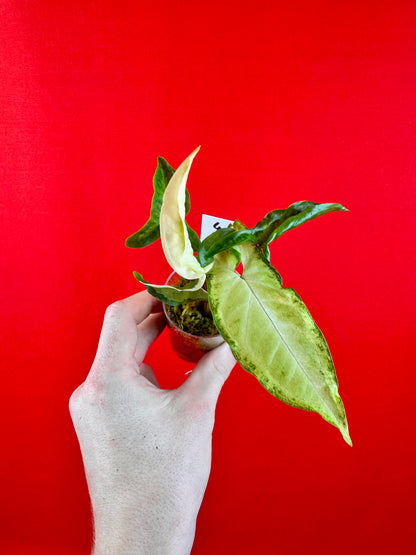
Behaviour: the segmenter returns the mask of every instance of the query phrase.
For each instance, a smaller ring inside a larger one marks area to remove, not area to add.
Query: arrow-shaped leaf
[[[187,279],[198,279],[207,272],[209,268],[203,269],[194,254],[194,249],[191,242],[185,219],[185,198],[187,178],[194,158],[199,150],[199,146],[183,161],[174,174],[169,182],[164,194],[162,206],[160,212],[160,234],[163,250],[167,260],[170,265],[178,274]]]
[[[264,244],[269,244],[287,231],[322,215],[335,211],[348,211],[345,207],[337,203],[325,203],[321,204],[308,201],[301,201],[293,204],[284,210],[276,210],[269,213],[258,223],[256,227],[258,231],[257,236],[257,243],[261,245]]]
[[[241,366],[254,375],[271,394],[290,405],[319,413],[326,420],[339,428],[346,442],[351,444],[344,408],[338,393],[338,384],[331,356],[325,339],[313,320],[307,308],[294,290],[283,288],[280,276],[256,246],[250,242],[235,248],[240,252],[244,269],[242,276],[235,271],[239,259],[229,250],[216,256],[214,266],[207,279],[210,306],[217,329],[228,343]]]
[[[223,228],[216,231],[204,239],[199,249],[198,256],[200,262],[202,266],[212,263],[215,255],[238,245],[249,242],[262,246],[265,253],[269,252],[266,246],[279,237],[285,232],[319,216],[327,213],[339,210],[346,210],[342,205],[335,203],[330,203],[320,204],[308,201],[302,201],[293,204],[285,209],[278,209],[270,212],[251,229],[244,228],[242,229]]]

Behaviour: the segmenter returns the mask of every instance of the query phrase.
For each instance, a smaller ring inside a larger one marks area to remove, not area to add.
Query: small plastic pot
[[[225,341],[220,334],[213,336],[199,336],[188,333],[180,329],[171,319],[167,313],[165,304],[163,307],[167,322],[171,344],[178,356],[184,360],[191,362],[197,362],[208,352],[223,343]],[[175,271],[169,277],[166,284],[173,286],[177,285],[181,278]]]

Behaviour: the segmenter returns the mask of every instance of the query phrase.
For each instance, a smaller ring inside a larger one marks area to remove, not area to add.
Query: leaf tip
[[[353,446],[353,444],[351,438],[349,434],[348,426],[340,428],[341,433],[346,443],[351,447]]]
[[[201,148],[201,145],[200,145],[196,147],[189,157],[191,162],[192,162],[196,155],[197,155]]]

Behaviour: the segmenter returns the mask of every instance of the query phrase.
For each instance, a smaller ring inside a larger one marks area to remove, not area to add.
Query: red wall
[[[157,154],[165,156],[175,167],[198,145],[202,145],[189,180],[192,205],[189,221],[198,228],[202,212],[253,224],[267,212],[299,200],[343,203],[351,211],[331,214],[287,234],[273,245],[272,257],[287,286],[294,287],[303,298],[327,338],[333,355],[355,447],[349,448],[336,430],[316,415],[287,407],[262,390],[254,378],[237,367],[225,386],[218,405],[212,475],[198,522],[194,554],[407,554],[412,552],[415,490],[414,396],[416,383],[414,357],[415,310],[416,44],[416,4],[412,1],[216,1],[6,1],[1,2],[0,55],[1,388],[0,416],[2,425],[0,552],[10,554],[88,554],[91,534],[89,503],[78,446],[66,406],[71,392],[85,378],[94,355],[104,309],[112,301],[140,289],[132,276],[133,268],[160,283],[169,272],[159,244],[142,252],[125,249],[123,241],[147,219]],[[164,388],[178,384],[188,366],[173,356],[164,334],[149,356]]]

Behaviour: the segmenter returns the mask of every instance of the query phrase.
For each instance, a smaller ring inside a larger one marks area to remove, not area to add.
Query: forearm
[[[124,461],[128,461],[128,473],[119,456],[119,452],[111,447],[110,434],[106,443],[105,456],[97,467],[92,467],[85,463],[86,473],[93,511],[95,547],[92,555],[189,555],[194,540],[196,521],[208,476],[209,466],[200,461],[198,465],[199,471],[184,475],[183,469],[188,467],[186,459],[173,449],[166,449],[168,439],[154,436],[143,438],[129,452]],[[176,445],[181,443],[179,431],[175,430],[172,434],[176,439]],[[106,470],[107,466],[117,470],[112,474]],[[145,457],[142,449],[152,455]],[[198,447],[199,453],[204,453],[205,449]],[[188,446],[188,452],[193,450]]]
[[[114,526],[95,525],[95,530],[94,547],[92,555],[189,555],[191,551],[195,533],[195,526],[183,530],[177,529],[169,533],[159,527],[157,521],[148,526],[129,515],[120,525]]]
[[[125,540],[124,539],[115,545],[100,542],[95,544],[94,548],[91,555],[189,555],[192,548],[192,543],[186,547],[170,541],[165,543],[158,541],[141,542]]]
[[[119,500],[102,503],[100,508],[94,510],[94,537],[95,543],[92,555],[189,555],[194,540],[197,511],[193,514],[185,515],[178,507],[172,508],[168,507],[169,501],[164,502],[153,498],[147,502],[143,500],[139,503],[120,503]]]

